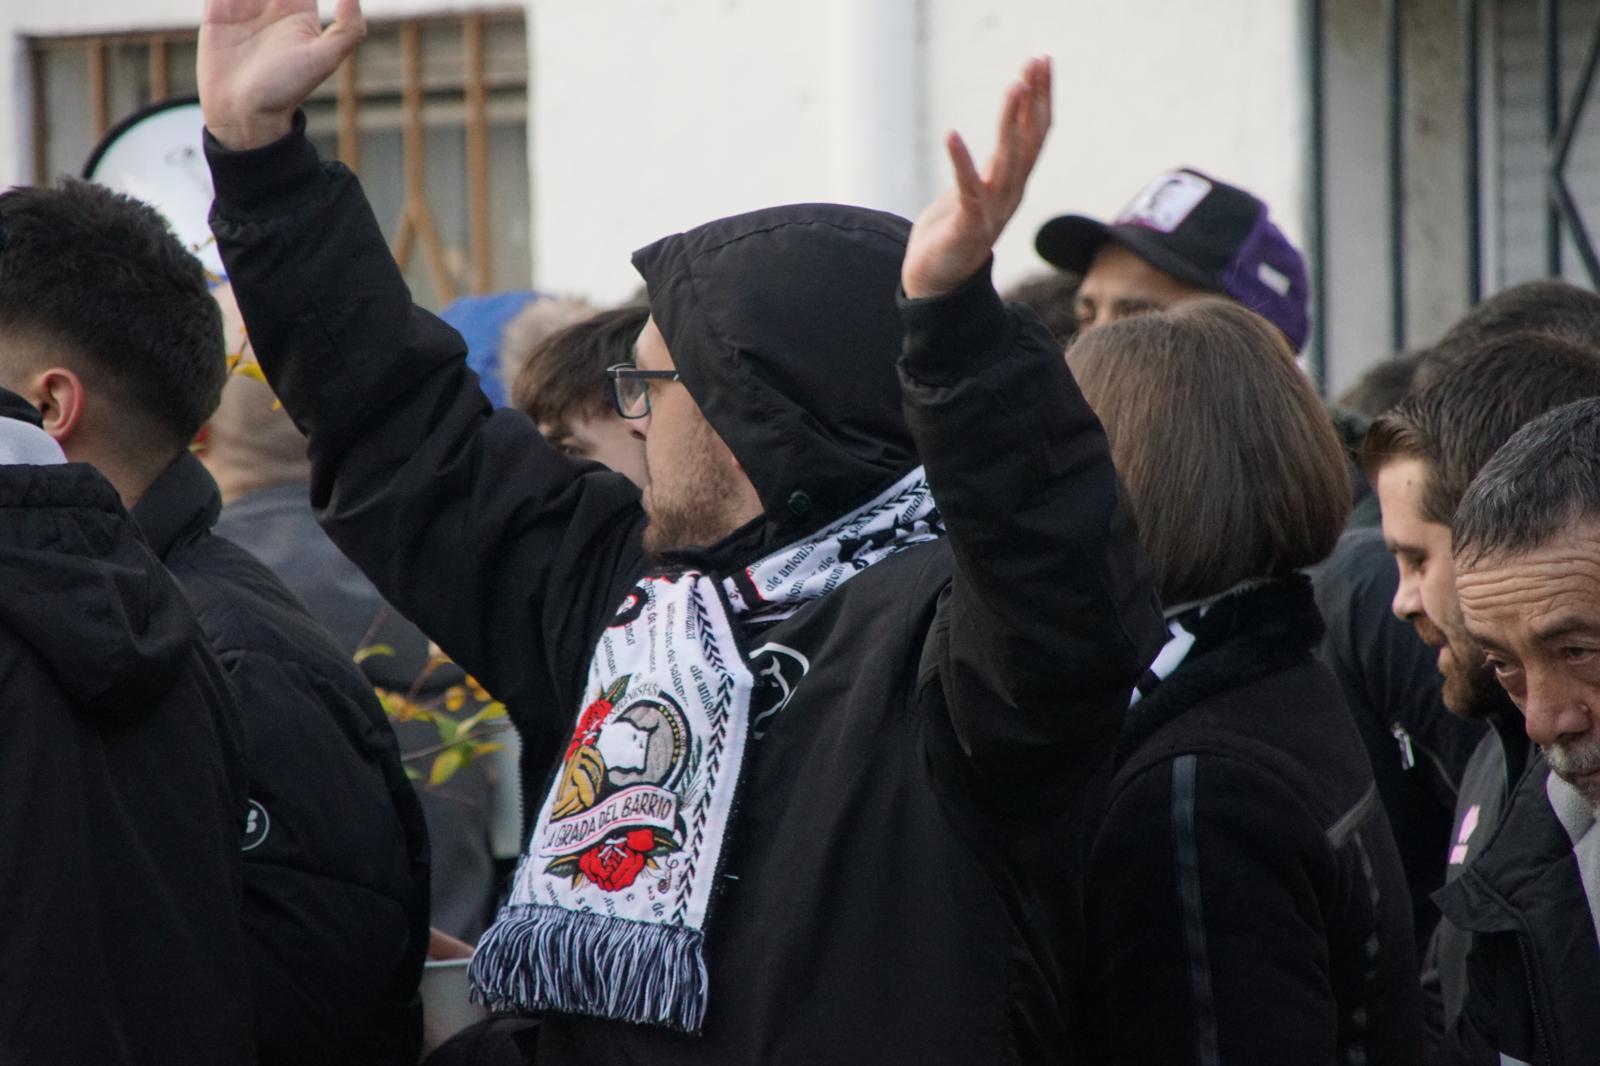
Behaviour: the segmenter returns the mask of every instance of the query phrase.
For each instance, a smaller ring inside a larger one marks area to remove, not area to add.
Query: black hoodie
[[[741,807],[730,826],[721,891],[707,926],[708,1014],[701,1036],[574,1017],[547,1018],[537,1062],[1035,1062],[1067,1058],[1083,828],[1132,684],[1160,643],[1161,625],[1104,439],[1046,330],[1000,303],[985,272],[947,299],[894,304],[906,223],[878,212],[805,204],[725,219],[638,252],[655,316],[686,385],[755,483],[766,513],[717,546],[673,557],[731,573],[866,502],[922,459],[949,531],[948,540],[905,549],[777,625],[739,634],[756,668],[785,689],[744,757]],[[314,502],[331,534],[395,604],[507,703],[524,739],[524,795],[540,796],[575,717],[595,636],[646,567],[638,493],[621,476],[559,456],[518,412],[490,412],[453,333],[412,304],[354,179],[295,135],[256,151],[231,154],[208,142],[218,198],[211,220],[264,369],[311,444]]]
[[[144,544],[107,481],[87,465],[0,467],[0,700],[6,723],[0,753],[0,893],[8,916],[0,929],[0,1062],[36,1064],[251,1063],[255,1061],[239,916],[240,893],[239,835],[245,790],[237,706],[217,665],[206,651],[186,600]]]

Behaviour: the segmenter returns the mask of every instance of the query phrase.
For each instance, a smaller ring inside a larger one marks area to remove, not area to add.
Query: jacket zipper
[[[1515,934],[1521,956],[1531,1012],[1533,1018],[1535,1034],[1535,1053],[1541,1063],[1556,1066],[1556,1061],[1552,1054],[1546,1035],[1539,1003],[1534,983],[1532,961],[1525,935],[1519,932]]]
[[[1396,723],[1391,726],[1391,734],[1397,742],[1400,752],[1400,762],[1402,769],[1408,771],[1415,767],[1417,761],[1411,736],[1401,724]]]

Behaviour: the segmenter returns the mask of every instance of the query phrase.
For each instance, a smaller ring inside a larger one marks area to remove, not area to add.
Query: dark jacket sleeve
[[[558,735],[569,721],[576,692],[594,633],[640,566],[638,492],[623,476],[557,454],[518,411],[492,411],[467,365],[460,335],[414,304],[355,177],[340,164],[320,162],[298,119],[294,133],[269,146],[233,153],[206,137],[216,192],[211,222],[257,356],[282,403],[308,438],[313,469],[312,502],[333,540],[367,573],[384,596],[507,704],[549,706],[549,722],[518,721],[527,744],[544,728]],[[563,664],[568,676],[552,676],[553,664]]]
[[[1322,833],[1290,792],[1254,768],[1234,759],[1190,754],[1162,761],[1132,778],[1110,804],[1091,854],[1086,893],[1092,962],[1087,986],[1102,990],[1104,1009],[1088,1016],[1106,1046],[1103,1061],[1113,1063],[1328,1064],[1339,1061],[1337,1004],[1318,892],[1329,872],[1314,869],[1315,856],[1324,850]]]
[[[954,579],[934,621],[927,658],[935,666],[959,750],[984,777],[1013,783],[1032,781],[1070,790],[1105,763],[1117,735],[1132,686],[1161,646],[1164,630],[1133,523],[1101,426],[1079,391],[1053,338],[1031,313],[1001,304],[985,269],[963,288],[943,298],[901,302],[906,336],[901,372],[906,414],[943,517],[954,560]]]

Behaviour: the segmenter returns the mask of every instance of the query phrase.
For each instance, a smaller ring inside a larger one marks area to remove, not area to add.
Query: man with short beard
[[[1600,829],[1595,820],[1600,804],[1600,399],[1590,398],[1551,411],[1519,430],[1482,470],[1462,499],[1452,522],[1452,549],[1462,618],[1469,636],[1486,652],[1488,665],[1523,715],[1528,736],[1540,749],[1507,802],[1501,823],[1460,876],[1437,896],[1447,919],[1472,934],[1466,1002],[1456,1037],[1500,1060],[1532,1063],[1600,1063]]]
[[[526,849],[506,907],[479,945],[470,971],[478,997],[507,1013],[542,1012],[536,1063],[1038,1063],[1070,1055],[1084,831],[1132,689],[1165,631],[1103,435],[1042,324],[1000,302],[987,273],[991,247],[1017,205],[1049,124],[1049,64],[1033,60],[1006,96],[995,154],[981,176],[959,138],[947,142],[958,182],[911,226],[881,211],[799,204],[720,219],[635,252],[651,308],[631,365],[612,368],[615,407],[644,442],[650,487],[556,452],[521,412],[489,409],[453,333],[413,303],[353,175],[318,159],[295,108],[360,39],[359,7],[343,0],[325,30],[312,0],[209,0],[199,40],[199,77],[217,198],[211,220],[263,369],[309,439],[319,518],[386,596],[505,703],[523,739]],[[600,737],[625,722],[639,742],[609,765]]]
[[[1450,519],[1473,476],[1520,425],[1562,404],[1600,393],[1600,355],[1574,342],[1547,335],[1524,333],[1494,340],[1457,360],[1435,381],[1374,421],[1363,443],[1362,461],[1381,501],[1383,536],[1400,575],[1392,607],[1396,617],[1411,624],[1428,647],[1436,649],[1444,706],[1461,718],[1486,721],[1493,727],[1475,749],[1460,783],[1445,875],[1452,880],[1495,829],[1506,795],[1527,764],[1529,746],[1519,714],[1484,662],[1484,654],[1465,628],[1456,594],[1450,546]],[[1448,922],[1440,922],[1426,955],[1424,980],[1432,1010],[1429,1022],[1437,1041],[1454,1026],[1464,995],[1468,937]]]

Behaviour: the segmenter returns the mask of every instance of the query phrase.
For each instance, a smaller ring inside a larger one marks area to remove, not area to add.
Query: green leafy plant
[[[491,696],[474,678],[467,676],[464,682],[422,697],[427,679],[451,660],[436,652],[405,694],[375,686],[376,693],[388,717],[395,722],[424,721],[432,724],[438,733],[438,743],[401,755],[409,777],[425,788],[438,788],[474,761],[505,747],[493,738],[511,729],[504,704]],[[372,645],[358,649],[354,658],[358,664],[375,655],[394,655],[392,646]],[[425,766],[413,765],[427,760]]]

